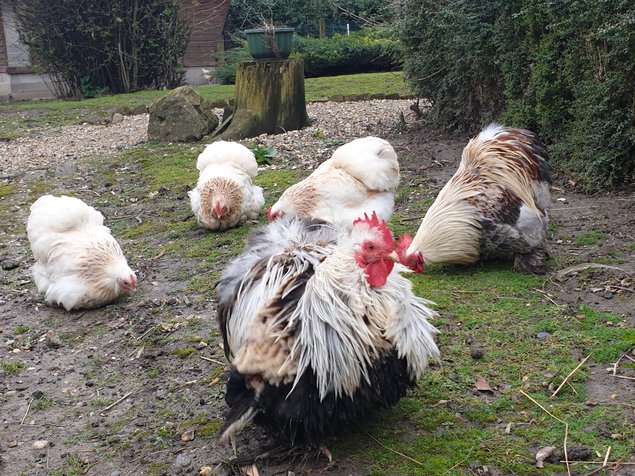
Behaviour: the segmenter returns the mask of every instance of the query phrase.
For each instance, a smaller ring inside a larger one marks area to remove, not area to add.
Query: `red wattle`
[[[379,287],[385,285],[387,280],[388,275],[390,274],[394,266],[394,262],[390,260],[383,260],[368,264],[365,268],[364,267],[367,276],[367,280],[371,287]]]

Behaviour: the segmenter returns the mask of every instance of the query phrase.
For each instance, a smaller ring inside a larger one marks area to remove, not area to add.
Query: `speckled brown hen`
[[[199,224],[205,228],[216,231],[222,231],[239,225],[248,220],[256,220],[260,209],[264,203],[264,199],[261,187],[253,185],[251,178],[257,176],[258,166],[253,152],[238,142],[217,141],[207,146],[197,159],[197,168],[200,172],[196,188],[188,192],[192,209]]]

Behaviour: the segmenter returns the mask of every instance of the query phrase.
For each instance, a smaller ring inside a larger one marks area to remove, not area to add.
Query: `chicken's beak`
[[[386,256],[392,261],[398,263],[400,262],[399,256],[395,250],[394,250],[389,254]]]

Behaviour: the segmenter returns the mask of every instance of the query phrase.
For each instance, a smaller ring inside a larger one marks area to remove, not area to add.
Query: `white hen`
[[[246,147],[236,142],[218,141],[207,146],[197,159],[197,168],[200,172],[196,188],[188,192],[191,202],[191,206],[198,222],[202,226],[211,230],[222,231],[236,226],[248,220],[256,219],[264,202],[263,192],[261,187],[253,185],[251,179],[257,175],[258,167],[254,154]]]
[[[394,193],[400,181],[398,158],[393,148],[388,141],[375,137],[367,137],[354,140],[338,148],[330,158],[319,166],[310,176],[286,190],[275,204],[269,209],[269,219],[272,220],[283,215],[320,219],[328,222],[339,228],[350,230],[354,220],[365,213],[369,215],[375,212],[379,219],[387,221],[391,218],[394,205]]]
[[[103,222],[104,218],[102,214],[79,199],[66,196],[56,197],[46,194],[33,203],[27,225],[27,232],[33,254],[36,261],[32,269],[34,280],[39,292],[45,293],[45,299],[48,303],[62,305],[66,310],[98,307],[112,301],[122,293],[133,291],[136,284],[136,275],[128,265],[119,245]]]

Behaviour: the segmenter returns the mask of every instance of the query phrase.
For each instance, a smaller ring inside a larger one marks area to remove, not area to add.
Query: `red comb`
[[[373,212],[370,218],[365,212],[363,218],[360,217],[353,222],[353,226],[359,223],[368,223],[370,228],[378,228],[387,242],[393,242],[392,233],[384,220],[380,221],[378,217],[374,211]]]
[[[367,214],[365,212],[363,218],[360,217],[353,222],[353,225],[363,222],[368,222],[369,226],[371,227],[375,227],[379,226],[383,223],[385,225],[385,221],[380,222],[376,214],[377,213],[373,211],[372,216],[369,218]]]
[[[269,221],[272,222],[273,220],[273,218],[271,214],[272,206],[269,206],[267,210],[267,216]]]
[[[397,245],[397,251],[400,256],[405,253],[408,247],[409,247],[412,242],[412,237],[409,233],[405,232],[398,240]]]

